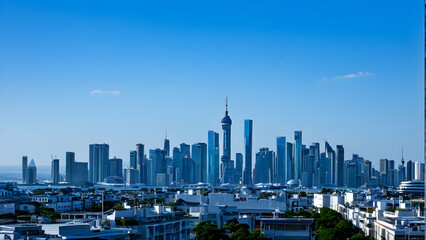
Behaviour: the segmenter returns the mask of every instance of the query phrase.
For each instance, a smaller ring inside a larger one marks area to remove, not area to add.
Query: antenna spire
[[[405,160],[404,162],[403,151],[403,146],[402,149],[402,159],[401,162],[403,166],[405,162]]]
[[[228,97],[226,97],[226,116],[228,113]]]

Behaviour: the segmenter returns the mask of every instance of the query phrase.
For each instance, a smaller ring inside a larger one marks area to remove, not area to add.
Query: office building
[[[194,173],[195,165],[193,160],[188,155],[184,157],[182,161],[183,165],[182,172],[182,180],[184,184],[190,184],[194,183]]]
[[[335,168],[336,166],[335,173],[335,185],[339,187],[343,187],[344,185],[344,149],[342,145],[337,145],[336,148],[337,153],[336,156],[336,163]]]
[[[151,161],[151,168],[149,174],[151,178],[149,182],[150,182],[149,186],[150,185],[154,186],[157,185],[157,175],[159,174],[158,180],[159,178],[163,182],[168,182],[169,179],[162,179],[163,175],[165,176],[167,164],[166,159],[166,152],[163,150],[158,148],[154,150],[151,149],[149,152],[149,157]]]
[[[134,169],[137,169],[137,151],[133,150],[131,151],[130,152],[130,167]]]
[[[133,185],[138,183],[140,179],[139,176],[139,171],[137,169],[131,168],[126,168],[125,171],[125,179],[126,185]]]
[[[172,163],[173,169],[173,181],[177,182],[178,184],[182,179],[182,173],[181,175],[182,169],[182,155],[180,149],[174,146],[173,151]]]
[[[59,159],[53,159],[51,163],[51,182],[55,184],[59,183],[60,179],[59,170]]]
[[[424,163],[416,162],[415,161],[414,170],[414,178],[415,180],[424,181],[425,179],[425,165]]]
[[[334,150],[332,148],[326,140],[325,145],[325,156],[328,160],[327,164],[327,171],[326,175],[327,180],[327,184],[334,185],[335,185],[336,173],[336,154]],[[328,166],[328,163],[329,164],[331,165]]]
[[[33,159],[29,162],[31,163],[26,167],[25,172],[25,179],[24,183],[27,184],[31,184],[33,185],[37,183],[37,179],[36,181],[37,175],[37,168]]]
[[[88,181],[88,163],[86,162],[75,162],[73,165],[72,182],[75,183],[83,183]]]
[[[309,148],[309,155],[312,155],[314,159],[313,160],[313,168],[312,185],[315,186],[320,187],[320,147],[319,143],[312,143],[310,147]]]
[[[287,142],[286,147],[286,182],[292,179],[294,179],[294,144]]]
[[[236,183],[240,183],[240,181],[242,181],[243,163],[243,155],[240,153],[236,153],[235,168],[236,177],[235,178]]]
[[[245,185],[249,185],[253,183],[252,178],[252,147],[253,127],[253,120],[247,119],[245,120],[244,121],[244,142],[245,152],[244,173],[243,182]]]
[[[25,177],[26,169],[28,165],[28,158],[27,156],[23,156],[22,159],[22,180],[23,184],[25,181]]]
[[[223,131],[223,151],[221,159],[221,167],[222,171],[221,172],[221,182],[224,183],[234,183],[234,169],[230,167],[231,155],[231,129],[232,121],[229,115],[228,114],[228,104],[226,100],[226,107],[225,116],[222,118],[221,123]]]
[[[180,144],[180,149],[182,156],[183,157],[187,157],[185,156],[191,157],[190,154],[190,145],[183,143]]]
[[[166,138],[164,140],[164,145],[163,150],[165,151],[165,155],[166,157],[170,157],[170,142],[168,138],[167,140],[167,135],[166,133]]]
[[[277,137],[276,141],[277,145],[277,152],[276,163],[277,161],[276,168],[276,175],[277,177],[276,182],[279,183],[284,186],[287,182],[286,177],[286,138],[284,137]]]
[[[272,183],[273,181],[273,161],[275,157],[275,156],[274,152],[269,150],[269,148],[261,148],[259,152],[257,153],[256,154],[256,160],[253,179],[254,183]]]
[[[121,159],[114,157],[114,158],[109,160],[109,176],[117,176],[122,178],[123,176],[123,172],[122,161],[123,163],[122,159]]]
[[[219,134],[216,132],[210,130],[209,132],[208,130],[208,160],[207,171],[208,183],[212,184],[216,184],[219,183]]]
[[[294,152],[294,176],[295,180],[300,180],[301,178],[302,158],[302,131],[295,131],[294,135],[295,139]]]
[[[194,176],[194,180],[196,183],[201,182],[206,183],[207,181],[207,144],[203,143],[197,143],[192,145],[192,160],[194,161],[195,167]]]
[[[109,171],[109,166],[108,162],[109,158],[109,145],[107,144],[90,144],[89,149],[89,181],[93,183],[99,182],[103,182],[106,177],[108,177]]]
[[[75,153],[73,152],[66,152],[66,164],[65,179],[68,183],[72,183],[73,181],[73,167],[75,160]]]
[[[146,158],[145,160],[144,145],[140,143],[138,144],[136,144],[136,162],[137,166],[136,168],[139,172],[139,179],[138,183],[147,184],[148,180],[148,168]]]

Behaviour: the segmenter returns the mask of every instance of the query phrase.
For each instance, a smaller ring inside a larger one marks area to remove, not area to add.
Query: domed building
[[[290,180],[286,182],[288,183],[286,184],[288,188],[295,188],[299,187],[299,182],[297,180],[293,179]]]

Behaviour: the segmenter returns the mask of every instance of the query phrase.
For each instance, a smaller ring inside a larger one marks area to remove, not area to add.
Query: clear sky
[[[229,96],[229,113],[233,121],[232,132],[232,155],[243,150],[243,119],[254,119],[254,151],[266,146],[275,149],[276,136],[285,136],[293,142],[295,130],[303,130],[303,143],[320,142],[323,151],[325,139],[333,146],[343,144],[345,148],[345,159],[350,159],[353,152],[371,160],[377,167],[379,158],[400,160],[402,146],[406,160],[423,161],[423,53],[424,34],[423,15],[424,2],[419,0],[401,1],[245,1],[52,1],[6,1],[0,3],[0,165],[18,165],[23,154],[35,159],[37,165],[49,165],[52,155],[58,155],[64,167],[65,151],[75,151],[77,161],[88,161],[89,143],[110,143],[110,156],[124,158],[124,167],[129,165],[129,152],[140,142],[146,145],[146,149],[161,147],[167,130],[172,147],[182,143],[207,142],[207,130],[219,131],[222,139],[220,122],[225,110],[225,97]]]

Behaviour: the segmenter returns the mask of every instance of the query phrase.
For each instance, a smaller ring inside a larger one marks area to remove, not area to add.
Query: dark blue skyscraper
[[[194,162],[195,166],[194,173],[194,180],[196,183],[201,182],[206,183],[207,181],[207,145],[204,143],[197,143],[192,145],[192,158]]]
[[[294,179],[294,151],[293,144],[288,142],[287,141],[286,148],[286,181],[288,181],[292,179]]]
[[[166,133],[166,138],[164,140],[164,146],[163,150],[165,151],[166,157],[169,157],[170,155],[170,142],[168,138],[167,140],[167,135]]]
[[[253,124],[253,120],[247,119],[244,122],[244,135],[245,155],[244,170],[243,183],[247,185],[249,185],[253,183],[252,178],[252,142]]]
[[[130,150],[130,168],[137,169],[137,151],[132,150],[131,152]]]
[[[89,151],[89,181],[93,183],[105,181],[103,180],[108,176],[109,172],[109,166],[108,162],[109,158],[109,145],[107,144],[90,144]]]
[[[223,131],[223,153],[221,158],[222,166],[221,165],[222,172],[221,170],[222,178],[222,183],[234,183],[234,178],[233,180],[234,175],[233,170],[230,165],[231,149],[231,129],[232,121],[228,114],[228,105],[226,101],[226,107],[225,116],[222,118],[221,123]]]
[[[190,158],[190,145],[183,143],[181,145],[180,143],[180,148],[182,156],[182,157],[189,156]]]
[[[217,184],[219,181],[219,134],[213,131],[208,131],[208,164],[207,169],[208,183],[213,184]]]
[[[295,131],[295,136],[294,134],[295,139],[294,152],[294,177],[296,180],[300,180],[301,179],[302,159],[302,131]]]
[[[28,165],[28,158],[27,156],[23,156],[22,159],[22,182],[25,182],[25,175],[26,169]]]
[[[335,185],[335,181],[336,177],[335,178],[336,172],[336,154],[334,150],[332,148],[326,140],[325,145],[325,157],[329,159],[329,162],[327,162],[327,169],[326,178],[327,184]]]
[[[51,163],[51,182],[56,184],[57,183],[60,181],[59,168],[59,159],[53,159]]]
[[[73,152],[66,152],[66,165],[65,178],[68,183],[72,183],[74,181],[73,176],[73,168],[75,161],[75,153]]]
[[[335,185],[339,187],[342,187],[344,184],[344,174],[343,176],[344,170],[344,149],[342,145],[337,145],[336,148],[337,152],[336,161],[335,182]]]
[[[259,152],[257,153],[256,154],[256,160],[253,179],[254,183],[272,183],[273,179],[273,166],[274,152],[269,150],[268,148],[261,148]]]
[[[174,170],[173,177],[174,175],[174,182],[175,180],[179,184],[182,179],[182,155],[180,149],[176,147],[174,147],[173,150],[173,161],[172,165]]]
[[[136,145],[136,160],[137,168],[139,172],[139,183],[147,184],[148,179],[148,166],[147,162],[145,158],[144,149],[144,145],[140,143]]]
[[[277,183],[281,183],[279,184],[284,185],[286,184],[286,138],[284,137],[277,137],[276,142],[277,140],[277,154],[276,179]]]
[[[109,160],[109,176],[116,176],[123,177],[122,159],[121,159],[114,157],[114,158]]]
[[[243,155],[240,153],[236,153],[235,168],[236,168],[235,173],[236,171],[236,180],[235,178],[236,183],[240,183],[242,177],[243,161]]]

